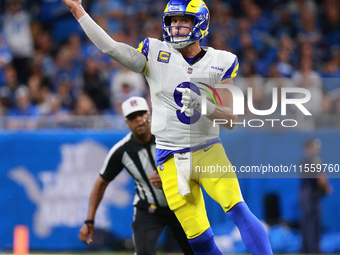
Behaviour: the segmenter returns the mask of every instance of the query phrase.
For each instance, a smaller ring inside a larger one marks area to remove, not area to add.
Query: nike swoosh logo
[[[212,145],[209,147],[204,149],[204,152],[206,152],[212,148],[214,146]]]

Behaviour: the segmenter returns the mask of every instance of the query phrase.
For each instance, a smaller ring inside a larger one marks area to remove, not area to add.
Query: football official
[[[168,206],[162,188],[162,182],[156,170],[155,159],[155,137],[151,134],[150,127],[150,115],[148,106],[146,100],[141,97],[132,97],[122,103],[122,110],[126,119],[126,123],[131,131],[130,133],[112,147],[105,160],[99,176],[92,190],[89,203],[87,219],[80,230],[79,236],[80,240],[88,244],[92,242],[95,230],[95,226],[94,222],[97,209],[100,203],[108,184],[125,168],[135,181],[136,191],[134,202],[134,220],[132,224],[133,232],[133,239],[135,247],[135,254],[140,255],[155,255],[157,241],[166,225],[172,232],[179,245],[185,254],[190,255],[194,254],[190,246],[183,230],[175,215]]]
[[[218,165],[230,168],[231,164],[222,145],[219,135],[219,127],[212,124],[215,119],[228,120],[224,127],[232,131],[238,118],[233,112],[233,98],[227,84],[233,84],[233,78],[236,77],[239,65],[237,57],[231,52],[200,46],[200,41],[208,34],[210,17],[208,8],[203,0],[172,0],[168,2],[162,15],[163,41],[152,38],[146,38],[137,49],[114,40],[97,25],[81,6],[81,0],[62,0],[70,10],[92,42],[104,53],[132,71],[143,73],[149,85],[153,110],[152,119],[152,133],[156,138],[156,164],[161,178],[164,192],[170,208],[175,213],[185,232],[192,248],[197,255],[222,255],[214,240],[214,235],[207,216],[201,184],[210,197],[220,204],[224,211],[240,230],[242,239],[248,251],[254,255],[273,255],[267,234],[262,224],[252,213],[243,199],[236,174],[231,171],[208,177],[203,173],[193,174],[193,169]]]

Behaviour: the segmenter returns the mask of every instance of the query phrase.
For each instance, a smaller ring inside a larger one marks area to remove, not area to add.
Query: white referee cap
[[[142,97],[130,97],[130,98],[123,102],[122,105],[122,110],[124,117],[126,117],[132,113],[139,111],[145,111],[149,112],[149,108],[147,103],[145,99]]]

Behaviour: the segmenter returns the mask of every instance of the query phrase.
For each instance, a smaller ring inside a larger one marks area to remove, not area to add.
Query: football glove
[[[181,113],[182,113],[188,108],[193,108],[199,111],[201,111],[201,96],[200,96],[193,91],[188,88],[176,88],[176,90],[182,93],[182,98],[181,102],[183,105],[181,109]]]
[[[182,98],[181,102],[183,105],[181,109],[181,113],[185,112],[187,108],[188,109],[194,109],[200,112],[202,111],[202,96],[196,93],[188,88],[176,88],[176,90],[182,93]],[[215,104],[212,103],[208,100],[206,100],[207,104],[206,105],[206,115],[209,116],[213,113],[216,107]]]

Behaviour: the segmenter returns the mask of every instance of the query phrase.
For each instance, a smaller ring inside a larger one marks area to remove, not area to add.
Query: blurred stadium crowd
[[[102,53],[88,40],[78,24],[60,0],[2,0],[0,4],[1,17],[0,36],[0,116],[49,116],[59,118],[70,116],[121,115],[121,102],[133,95],[148,97],[148,88],[142,75],[133,73],[125,69]],[[307,107],[314,116],[340,116],[340,2],[336,0],[211,0],[206,0],[211,13],[210,34],[201,44],[233,52],[239,57],[240,71],[235,83],[244,90],[248,87],[254,88],[253,99],[254,108],[267,110],[272,102],[272,87],[302,87],[311,90],[312,98]],[[83,0],[84,7],[101,27],[111,35],[115,40],[127,43],[134,47],[147,36],[162,39],[161,18],[167,0]]]

